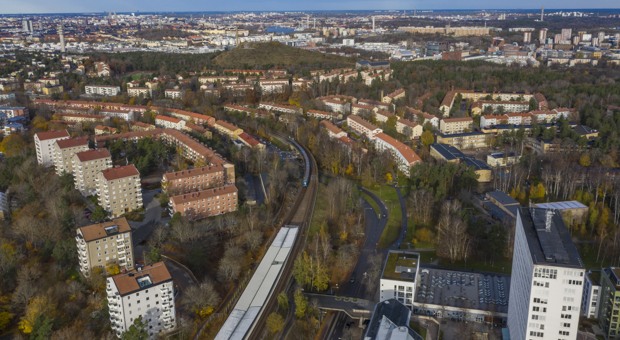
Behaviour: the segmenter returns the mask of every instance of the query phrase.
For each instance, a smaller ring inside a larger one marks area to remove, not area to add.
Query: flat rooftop
[[[406,281],[415,281],[419,262],[419,254],[410,252],[398,251],[390,251],[388,254],[384,268],[382,278],[386,279]]]
[[[552,202],[535,204],[535,207],[539,208],[548,209],[564,210],[577,209],[588,209],[588,206],[585,205],[577,201],[563,201],[559,202]]]
[[[414,300],[415,304],[425,304],[447,306],[466,309],[470,309],[500,313],[507,313],[510,282],[510,276],[498,274],[491,274],[467,272],[430,268],[421,268],[418,280],[419,284]]]
[[[531,256],[534,264],[578,268],[584,268],[581,258],[562,219],[561,214],[553,210],[538,208],[519,208],[519,215],[521,220]]]

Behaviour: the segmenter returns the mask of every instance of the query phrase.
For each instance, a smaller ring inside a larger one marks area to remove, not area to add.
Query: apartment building
[[[200,191],[229,184],[235,184],[234,166],[231,164],[224,165],[214,165],[167,173],[164,174],[162,180],[162,188],[169,196],[173,196],[185,193]]]
[[[136,318],[141,317],[145,325],[150,339],[156,339],[159,334],[170,332],[176,328],[176,316],[174,296],[174,285],[172,277],[164,262],[159,262],[152,265],[137,268],[133,270],[107,278],[106,289],[111,327],[115,334],[119,337],[130,328]]]
[[[243,133],[242,129],[232,124],[225,121],[219,120],[217,120],[214,125],[213,128],[222,134],[234,140],[238,138],[241,133]]]
[[[97,76],[102,77],[108,77],[111,75],[111,71],[110,67],[107,63],[101,62],[95,62],[94,66]]]
[[[463,117],[461,118],[445,118],[441,119],[439,127],[442,134],[456,134],[465,132],[469,132],[473,130],[473,118],[469,117]]]
[[[348,136],[347,135],[347,133],[329,121],[323,119],[320,123],[321,126],[327,130],[329,138],[333,138],[337,139]]]
[[[398,89],[393,92],[388,94],[382,98],[382,102],[385,103],[389,104],[394,102],[397,100],[406,98],[405,97],[405,89]]]
[[[518,210],[517,216],[509,300],[508,315],[508,327],[511,339],[559,339],[564,340],[577,338],[580,310],[582,299],[585,271],[583,263],[560,214],[552,210],[525,207]]]
[[[112,167],[112,160],[110,152],[106,149],[97,149],[93,150],[89,150],[76,153],[73,157],[73,173],[75,188],[84,196],[88,196],[96,194],[97,186],[97,177],[101,171]]]
[[[105,209],[112,217],[117,217],[126,213],[143,207],[140,177],[139,170],[132,164],[126,166],[111,168],[100,171],[97,180],[97,190],[99,205]]]
[[[38,164],[42,166],[47,167],[54,165],[54,154],[56,141],[70,138],[69,133],[65,130],[60,131],[51,131],[39,132],[34,135],[34,140]]]
[[[54,145],[54,163],[56,174],[61,175],[65,172],[71,174],[73,171],[73,157],[76,153],[89,150],[88,137],[77,137],[79,138],[61,139],[57,140]]]
[[[411,139],[415,139],[420,138],[423,132],[423,126],[417,123],[412,122],[406,119],[398,119],[396,123],[396,129],[398,133],[402,134]]]
[[[364,136],[370,140],[374,140],[377,134],[382,133],[383,130],[375,126],[369,122],[358,116],[354,115],[349,115],[347,118],[347,126],[358,134]]]
[[[146,87],[129,87],[128,86],[127,91],[129,97],[138,97],[143,96],[141,97],[147,98],[152,96],[152,91],[150,88]]]
[[[601,283],[601,270],[595,271],[589,270],[585,276],[583,294],[581,306],[581,315],[587,318],[592,319],[597,318],[599,309],[602,302],[600,298],[602,290]]]
[[[12,118],[24,116],[28,118],[29,112],[27,108],[23,107],[0,106],[0,114],[4,114],[8,118]]]
[[[183,94],[183,91],[174,89],[166,89],[164,95],[165,93],[165,98],[175,99],[179,99],[182,98]]]
[[[191,220],[195,220],[223,214],[237,210],[237,189],[233,184],[220,187],[174,196],[170,198],[170,208],[171,214],[179,213]]]
[[[379,302],[391,299],[395,299],[411,309],[413,308],[414,301],[416,294],[416,280],[418,276],[420,262],[418,253],[392,250],[388,254],[383,269],[380,281],[380,297]]]
[[[285,79],[269,80],[261,79],[258,84],[263,94],[284,93],[289,87],[289,80]]]
[[[336,119],[340,119],[342,118],[342,114],[336,112],[332,112],[317,110],[308,110],[307,113],[308,116],[311,117],[318,119],[329,119],[331,120]]]
[[[378,110],[380,111],[375,112],[374,116],[377,122],[383,123],[387,123],[389,119],[395,117],[398,121],[399,117],[387,111],[382,110]]]
[[[599,300],[600,302],[598,314],[599,324],[608,339],[616,339],[620,334],[620,268],[616,267],[602,268],[600,279],[600,283],[601,287]]]
[[[155,125],[159,127],[174,129],[179,130],[183,130],[185,127],[186,123],[185,121],[178,118],[161,115],[157,115],[155,118]]]
[[[287,114],[285,113],[296,114],[301,114],[303,113],[303,109],[298,107],[293,106],[276,104],[272,103],[262,103],[262,101],[259,105],[259,109],[264,109],[268,111],[270,111],[282,113]]]
[[[101,96],[116,96],[120,94],[122,89],[118,86],[114,86],[92,85],[86,85],[85,88],[85,94],[87,95],[96,96],[94,95]]]
[[[131,228],[128,222],[124,217],[107,222],[101,223],[81,227],[76,230],[76,238],[78,257],[81,272],[85,277],[89,277],[92,270],[98,268],[105,272],[106,266],[112,264],[117,264],[121,270],[132,270],[134,266],[134,258],[131,232]]]
[[[394,158],[398,166],[399,170],[407,176],[410,174],[410,168],[418,162],[421,162],[421,158],[409,147],[401,142],[384,133],[378,133],[374,141],[376,149],[382,151],[389,151]]]

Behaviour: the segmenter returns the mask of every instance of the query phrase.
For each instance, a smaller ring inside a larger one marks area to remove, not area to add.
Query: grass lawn
[[[386,205],[388,212],[388,219],[386,227],[383,231],[379,243],[380,248],[387,248],[398,238],[401,226],[401,210],[398,196],[395,189],[390,186],[384,185],[368,189],[379,197]]]
[[[426,340],[427,330],[425,327],[418,323],[413,321],[411,321],[409,327],[410,325],[410,328],[420,335],[424,340],[425,338]]]

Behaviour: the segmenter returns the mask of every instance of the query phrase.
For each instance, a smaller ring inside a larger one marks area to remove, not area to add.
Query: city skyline
[[[560,9],[608,9],[619,8],[616,0],[600,0],[593,2],[578,0],[563,1],[559,0],[548,0],[540,1],[528,0],[522,1],[517,5],[511,2],[506,2],[506,7],[495,2],[480,0],[468,2],[465,6],[460,2],[452,0],[419,0],[414,2],[398,0],[383,1],[369,0],[356,1],[348,0],[341,1],[336,4],[331,1],[322,0],[312,1],[297,1],[271,0],[258,3],[245,0],[235,0],[219,4],[203,5],[187,0],[183,0],[172,3],[162,0],[152,0],[146,9],[143,2],[134,0],[130,1],[90,2],[86,2],[78,0],[61,0],[54,2],[39,0],[32,0],[25,2],[19,2],[0,0],[2,7],[0,14],[41,13],[125,12],[135,12],[148,10],[149,12],[166,11],[178,12],[205,11],[281,11],[292,10],[296,11],[333,10],[411,10],[416,9],[443,10],[452,9],[456,10],[489,9],[539,9],[540,7]]]

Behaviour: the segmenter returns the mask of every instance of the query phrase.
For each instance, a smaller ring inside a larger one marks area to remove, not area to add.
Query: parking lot
[[[415,299],[416,304],[436,305],[493,312],[494,313],[507,313],[510,281],[510,276],[464,272],[429,268],[420,268],[419,283]],[[464,312],[447,312],[446,317],[465,318]]]

